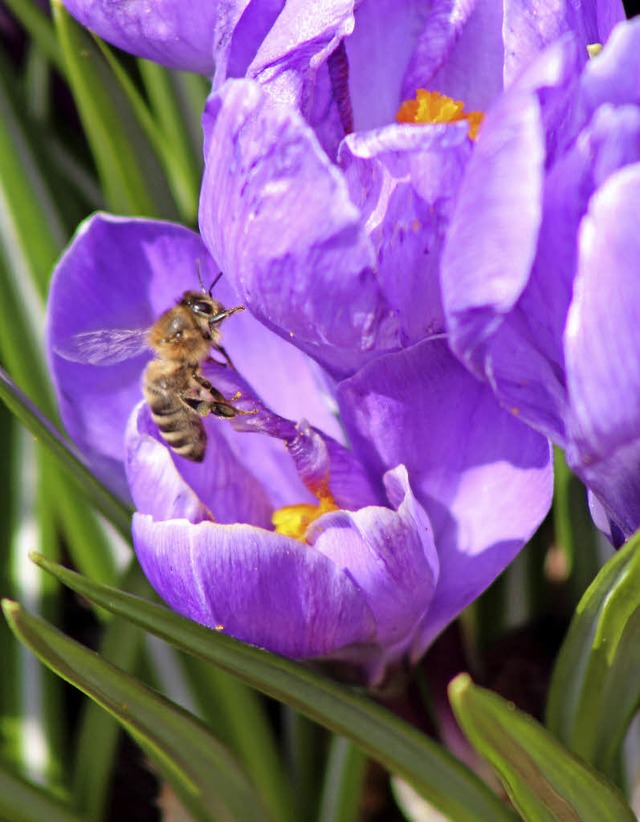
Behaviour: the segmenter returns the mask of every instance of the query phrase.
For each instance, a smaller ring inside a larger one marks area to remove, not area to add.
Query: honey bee
[[[212,297],[212,291],[221,274],[214,281],[207,292],[197,271],[203,291],[186,291],[172,308],[165,311],[148,330],[104,330],[83,332],[74,336],[66,348],[58,353],[73,361],[98,365],[110,365],[141,353],[144,348],[151,349],[155,355],[145,368],[142,381],[143,396],[149,407],[152,418],[165,442],[177,454],[194,462],[202,462],[206,449],[206,434],[202,419],[210,414],[226,418],[253,413],[236,409],[233,404],[239,395],[228,399],[203,376],[201,366],[205,361],[219,362],[211,357],[211,348],[223,356],[226,365],[233,368],[231,360],[221,343],[221,323],[229,316],[245,309],[242,305],[227,309]]]
[[[206,435],[201,418],[211,414],[222,417],[231,417],[247,413],[238,410],[232,404],[235,398],[228,400],[202,375],[201,364],[210,358],[211,347],[219,352],[229,366],[234,367],[221,342],[220,325],[224,319],[244,309],[244,305],[226,309],[207,292],[203,292],[186,291],[174,307],[165,311],[148,332],[148,342],[156,357],[146,366],[143,378],[143,395],[150,409],[152,418],[165,442],[179,455],[195,462],[203,461],[206,447]]]

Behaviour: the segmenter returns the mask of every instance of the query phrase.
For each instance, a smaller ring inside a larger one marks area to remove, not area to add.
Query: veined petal
[[[215,73],[213,79],[213,88],[216,89],[230,77],[240,77],[244,76],[263,39],[267,35],[285,4],[285,0],[218,0],[218,7],[213,38],[213,52],[215,60]]]
[[[329,557],[355,581],[366,597],[376,622],[376,643],[386,651],[382,656],[378,650],[369,674],[374,682],[383,674],[386,661],[406,655],[431,601],[438,580],[439,562],[428,516],[412,494],[405,467],[400,466],[386,475],[397,510],[380,507],[368,507],[353,512],[341,511],[325,514],[310,527],[308,534],[310,543],[316,550]]]
[[[359,4],[356,10],[356,24],[353,34],[345,41],[349,65],[349,81],[355,129],[360,132],[373,128],[377,128],[391,123],[402,99],[402,79],[427,16],[426,5],[418,0],[376,0]],[[413,86],[407,97],[412,97],[417,86]]]
[[[211,75],[214,69],[212,41],[218,6],[217,0],[198,0],[188,3],[178,0],[128,0],[124,3],[111,0],[64,0],[65,7],[81,23],[107,41],[124,50],[171,68]]]
[[[157,592],[177,612],[207,626],[277,653],[294,658],[324,656],[353,643],[369,642],[375,636],[375,624],[363,594],[346,574],[322,554],[293,539],[246,525],[221,525],[203,522],[195,526],[183,519],[157,523],[149,516],[135,514],[133,522],[134,545],[143,570]]]
[[[581,78],[581,103],[589,114],[604,103],[622,105],[629,104],[640,105],[640,91],[637,80],[640,69],[640,18],[635,18],[615,27],[612,32],[605,49],[594,59],[589,61]],[[591,42],[604,42],[604,38]],[[600,0],[600,7],[605,1]]]
[[[546,46],[567,33],[572,33],[585,51],[587,45],[606,42],[614,25],[625,19],[623,3],[616,0],[595,0],[589,3],[576,3],[571,0],[551,0],[533,7],[529,0],[506,0],[504,15],[505,59],[505,85],[509,85],[522,71]]]
[[[515,304],[526,285],[535,252],[541,216],[540,199],[544,158],[544,144],[538,103],[534,96],[505,95],[487,117],[466,171],[444,249],[442,264],[442,292],[453,349],[478,376],[485,375],[485,343]]]
[[[403,351],[381,357],[341,384],[338,395],[347,431],[357,453],[376,477],[401,462],[406,465],[411,486],[431,520],[440,562],[438,587],[414,648],[414,657],[420,654],[439,631],[504,569],[534,532],[550,507],[553,481],[549,443],[498,406],[489,388],[473,379],[450,354],[443,340],[427,340]]]
[[[486,109],[503,88],[504,45],[502,28],[503,18],[503,4],[488,0],[436,0],[432,4],[416,49],[408,68],[403,85],[403,98],[411,98],[418,87],[437,90],[455,99],[461,99],[469,109]]]
[[[342,144],[339,156],[352,199],[362,212],[367,232],[376,252],[378,277],[383,295],[399,319],[401,345],[407,345],[444,329],[439,277],[441,250],[462,175],[471,151],[466,124],[415,126],[394,125],[362,134],[350,134]]]
[[[326,0],[322,3],[310,4],[305,0],[287,0],[269,32],[264,38],[255,57],[247,69],[247,77],[260,80],[261,85],[266,86],[274,97],[290,104],[305,107],[304,81],[313,80],[315,72],[335,48],[339,41],[351,33],[354,25],[353,14],[354,0]]]
[[[579,234],[579,259],[572,306],[569,313],[565,335],[568,387],[571,404],[569,461],[571,465],[603,503],[609,515],[627,537],[640,526],[640,413],[637,406],[640,393],[640,353],[638,339],[640,304],[638,297],[638,262],[640,251],[637,217],[640,206],[640,162],[635,162],[610,176],[593,197]]]
[[[207,427],[207,444],[204,461],[197,465],[177,455],[162,442],[145,403],[140,403],[134,410],[127,431],[127,477],[136,509],[158,520],[187,519],[194,524],[209,519],[223,524],[234,523],[245,523],[265,528],[270,528],[273,506],[261,482],[236,457],[228,446],[225,435],[229,427],[227,421],[213,419]]]
[[[164,311],[172,307],[185,290],[199,288],[198,269],[204,283],[211,284],[219,271],[198,235],[178,225],[149,220],[118,218],[98,213],[83,223],[57,266],[52,280],[47,319],[47,349],[64,425],[100,477],[124,497],[128,497],[123,464],[125,456],[124,433],[130,413],[142,397],[141,384],[143,370],[152,353],[146,347],[145,332]],[[245,311],[235,315],[224,327],[224,342],[234,361],[255,382],[260,394],[282,414],[296,419],[305,415],[328,434],[341,438],[332,400],[318,366],[293,346],[276,336]],[[238,299],[225,276],[216,285],[215,296],[228,306],[237,305]]]
[[[380,326],[390,315],[372,270],[375,263],[372,247],[364,231],[359,212],[351,202],[341,173],[329,163],[308,126],[295,110],[277,104],[257,84],[247,81],[229,81],[219,93],[210,98],[204,120],[207,137],[206,167],[200,199],[200,226],[205,242],[250,309],[262,322],[299,346],[318,346],[314,353],[323,356],[319,346],[344,348],[359,352],[374,348],[385,331]]]
[[[124,473],[124,433],[130,413],[141,397],[141,374],[151,355],[144,344],[144,332],[161,313],[172,305],[185,289],[197,287],[197,261],[201,263],[202,277],[211,281],[215,272],[213,264],[199,237],[181,226],[149,220],[120,218],[97,213],[82,224],[54,271],[49,298],[46,335],[49,361],[63,421],[69,434],[87,457],[98,476],[123,497],[128,498]],[[97,331],[102,337],[91,343]]]
[[[558,336],[547,329],[561,329],[568,306],[574,272],[571,229],[560,231],[558,226],[580,221],[585,196],[580,186],[589,163],[563,158],[545,181],[545,171],[558,145],[557,126],[570,110],[581,59],[572,41],[562,40],[549,49],[496,104],[488,114],[465,174],[444,249],[442,271],[442,292],[452,348],[474,374],[489,381],[501,403],[555,441],[563,443],[566,394],[562,353]],[[548,277],[549,265],[558,270],[554,278]]]

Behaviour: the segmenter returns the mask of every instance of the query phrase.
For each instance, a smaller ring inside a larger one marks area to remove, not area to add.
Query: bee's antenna
[[[206,293],[206,289],[205,289],[201,274],[201,268],[200,261],[198,258],[196,261],[196,266],[198,279],[201,286],[202,291]]]
[[[210,296],[212,296],[212,292],[215,286],[223,275],[223,271],[220,271],[216,277],[215,277],[208,290],[209,297]]]
[[[200,261],[198,258],[196,261],[197,276],[203,292],[209,294],[209,296],[212,296],[212,292],[215,286],[220,279],[223,275],[223,271],[220,271],[213,281],[208,289],[205,288],[202,278],[201,273],[201,268]]]

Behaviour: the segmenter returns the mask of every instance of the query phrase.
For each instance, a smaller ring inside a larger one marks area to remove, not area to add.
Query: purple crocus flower
[[[474,107],[487,105],[546,43],[571,30],[583,44],[606,37],[623,12],[619,1],[588,5],[560,4],[553,12],[531,15],[523,2],[447,2],[420,3],[381,0],[352,7],[347,3],[318,4],[303,17],[296,9],[301,3],[287,2],[277,20],[265,31],[257,53],[242,52],[239,28],[218,54],[218,68],[204,118],[206,168],[200,198],[200,229],[205,243],[251,311],[264,323],[316,358],[337,377],[346,376],[377,353],[398,350],[444,329],[439,280],[440,254],[459,184],[472,148],[466,121],[426,126],[400,125],[393,120],[405,98],[414,96],[421,87],[443,91]],[[240,75],[247,79],[231,81],[226,78]]]
[[[166,66],[215,76],[217,87],[229,77],[247,77],[270,83],[280,96],[296,102],[317,123],[327,119],[332,93],[339,84],[341,58],[331,64],[330,57],[344,44],[351,71],[350,82],[357,130],[387,124],[397,109],[398,100],[413,96],[418,87],[438,90],[482,109],[546,45],[567,31],[575,31],[585,44],[604,41],[614,24],[625,18],[621,0],[595,0],[589,4],[566,0],[532,9],[529,0],[430,0],[325,0],[316,4],[298,0],[77,0],[63,0],[67,10],[84,25],[118,47]]]
[[[434,636],[495,578],[523,545],[549,508],[552,482],[547,441],[499,408],[490,390],[467,373],[440,339],[429,339],[379,357],[333,387],[332,394],[314,361],[243,311],[224,322],[224,343],[237,369],[207,361],[202,373],[246,414],[230,419],[206,417],[207,448],[204,462],[196,464],[176,455],[160,437],[142,397],[140,379],[150,353],[132,346],[133,331],[148,326],[185,291],[197,287],[197,264],[207,284],[218,270],[197,235],[173,224],[96,215],[83,225],[57,267],[50,296],[47,341],[50,361],[65,426],[97,472],[115,488],[128,486],[137,510],[133,524],[134,545],[142,566],[157,591],[175,610],[218,630],[293,658],[331,657],[357,667],[367,682],[378,683],[390,667],[418,659]],[[229,307],[238,301],[225,277],[216,286],[216,297]],[[338,412],[353,446],[346,447],[334,413]]]
[[[612,525],[616,542],[640,527],[640,354],[638,339],[640,288],[638,283],[640,179],[640,19],[618,25],[601,54],[591,60],[570,36],[551,46],[490,110],[462,185],[447,238],[442,271],[442,288],[452,348],[470,370],[491,385],[501,403],[566,450],[569,463],[592,491]]]

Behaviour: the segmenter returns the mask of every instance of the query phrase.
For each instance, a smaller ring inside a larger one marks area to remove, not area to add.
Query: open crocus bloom
[[[527,4],[518,0],[496,3],[491,0],[415,2],[388,0],[312,4],[292,0],[271,6],[271,17],[260,16],[261,3],[240,7],[228,18],[229,36],[218,41],[217,71],[203,121],[206,167],[201,192],[199,222],[203,240],[244,302],[261,321],[317,359],[338,378],[350,374],[375,354],[404,348],[445,329],[440,296],[440,258],[449,220],[477,131],[478,111],[489,106],[544,46],[564,34],[573,33],[579,43],[604,42],[616,21],[625,17],[620,2],[589,4],[559,3],[531,14]],[[477,118],[474,126],[439,111],[414,125],[395,122],[405,100],[440,91]],[[247,34],[262,22],[258,46]]]
[[[326,115],[332,81],[336,79],[336,67],[328,64],[335,51],[345,47],[350,71],[357,130],[387,123],[397,108],[398,98],[412,97],[417,88],[425,87],[467,100],[471,106],[483,108],[547,44],[568,31],[574,31],[585,44],[605,41],[612,27],[626,16],[620,0],[597,0],[579,5],[571,0],[557,0],[551,7],[538,6],[532,14],[528,0],[364,0],[325,0],[321,4],[301,0],[201,0],[64,0],[65,7],[84,25],[118,47],[166,66],[215,76],[216,85],[231,77],[244,76],[278,84],[281,94],[292,100],[295,94],[311,116]]]
[[[138,559],[155,588],[174,609],[212,628],[293,658],[330,657],[354,666],[368,683],[379,683],[389,668],[416,660],[438,632],[475,598],[515,556],[548,511],[553,486],[548,442],[498,407],[490,390],[467,373],[440,339],[426,339],[401,351],[380,356],[331,389],[315,363],[244,311],[224,322],[224,344],[236,368],[205,361],[202,373],[245,414],[231,419],[205,417],[207,445],[204,461],[199,465],[176,455],[159,435],[141,393],[140,377],[151,352],[129,349],[123,342],[131,331],[147,327],[185,291],[197,287],[197,265],[205,283],[213,281],[216,268],[197,235],[173,224],[95,216],[82,226],[55,271],[49,306],[48,351],[63,416],[68,430],[96,471],[114,488],[131,495],[137,510],[132,527]],[[216,287],[216,297],[229,307],[238,302],[224,277]],[[96,344],[87,355],[77,341],[110,341],[101,358]],[[352,443],[347,448],[336,410]]]

